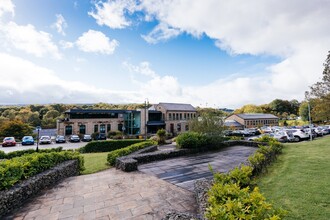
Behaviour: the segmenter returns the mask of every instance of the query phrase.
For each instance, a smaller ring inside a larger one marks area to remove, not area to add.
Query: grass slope
[[[92,153],[82,154],[84,157],[84,163],[85,169],[82,174],[89,174],[97,172],[110,168],[110,167],[107,163],[107,158],[108,152],[104,152],[100,153]]]
[[[285,218],[286,219],[330,219],[330,135],[318,140],[286,144],[283,153],[265,175],[261,176],[257,181],[261,191],[269,201],[270,201],[277,207],[281,207],[289,212]]]

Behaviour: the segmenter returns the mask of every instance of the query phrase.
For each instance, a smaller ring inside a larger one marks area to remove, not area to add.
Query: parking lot
[[[59,143],[43,144],[39,144],[38,147],[40,149],[45,149],[61,147],[66,150],[69,149],[76,149],[86,145],[88,143],[84,142],[80,142],[76,143],[67,142],[65,143]],[[2,147],[0,144],[0,150],[4,151],[6,153],[20,150],[31,149],[36,149],[37,145],[36,144],[32,145],[28,145],[22,146],[22,145],[18,143],[16,146],[8,147]]]

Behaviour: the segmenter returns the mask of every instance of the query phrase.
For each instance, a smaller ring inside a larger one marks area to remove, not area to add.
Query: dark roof
[[[70,114],[88,114],[101,114],[118,113],[122,113],[135,112],[137,111],[127,110],[115,110],[99,109],[70,109],[66,111],[65,112],[65,113]]]
[[[166,110],[171,111],[194,111],[195,113],[196,109],[190,104],[173,103],[160,103],[157,105],[163,106]]]
[[[239,117],[243,119],[278,119],[278,117],[277,117],[272,114],[265,114],[259,113],[256,113],[252,114],[235,114]]]
[[[228,120],[224,122],[224,125],[228,127],[242,127],[243,125],[234,120]]]

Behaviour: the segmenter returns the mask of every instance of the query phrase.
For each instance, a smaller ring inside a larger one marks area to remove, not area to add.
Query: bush
[[[37,151],[34,149],[27,149],[25,150],[15,151],[7,153],[7,154],[2,151],[0,151],[0,159],[10,159],[15,157],[19,157],[23,155],[35,153]],[[61,147],[56,147],[58,148],[44,149],[39,149],[38,152],[43,153],[57,152],[61,152],[63,148]]]
[[[242,188],[236,183],[230,183],[226,184],[215,184],[210,190],[208,194],[209,198],[208,200],[209,204],[205,216],[208,219],[271,219],[273,220],[280,219],[281,212],[273,208],[271,204],[267,202],[264,197],[259,191],[258,187],[256,187],[251,191],[249,187]]]
[[[113,139],[122,139],[122,132],[118,131],[109,131],[107,135],[108,138]]]
[[[145,140],[139,140],[133,139],[135,140],[116,140],[98,141],[94,141],[90,142],[83,147],[79,148],[79,152],[82,153],[87,153],[104,152],[108,152],[122,148],[124,148],[133,144],[141,142]]]
[[[125,156],[143,148],[151,146],[157,144],[153,141],[144,141],[142,142],[133,144],[124,148],[118,149],[119,150],[115,150],[109,153],[107,159],[108,163],[112,166],[114,166],[116,162],[116,159],[119,157]]]
[[[189,149],[193,149],[205,147],[208,145],[208,140],[207,136],[196,132],[185,132],[187,133],[183,133],[176,137],[176,142],[178,147],[180,148]]]
[[[157,132],[157,134],[158,140],[157,140],[159,145],[164,144],[165,144],[166,137],[166,133],[165,129],[159,129]]]
[[[214,174],[214,184],[208,192],[208,208],[206,209],[205,216],[208,219],[264,219],[275,220],[280,219],[286,213],[282,210],[274,209],[271,204],[267,202],[257,187],[253,188],[251,185],[251,178],[263,171],[269,163],[275,159],[277,154],[281,153],[283,145],[271,138],[262,138],[261,142],[267,142],[269,146],[259,146],[259,148],[254,155],[249,157],[250,166],[243,166],[234,169],[227,174],[218,173]]]
[[[10,187],[20,180],[26,179],[53,167],[62,162],[69,160],[77,159],[79,162],[79,167],[80,171],[84,170],[84,162],[83,158],[79,153],[75,152],[65,151],[60,152],[40,153],[27,154],[20,157],[16,157],[11,159],[0,162],[0,190],[2,190]]]

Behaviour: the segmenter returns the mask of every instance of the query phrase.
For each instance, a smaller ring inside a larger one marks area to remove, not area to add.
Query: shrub
[[[212,187],[208,193],[209,197],[208,201],[209,205],[206,212],[205,217],[208,219],[261,219],[271,219],[273,220],[280,219],[281,212],[273,208],[271,204],[267,202],[264,197],[259,191],[258,187],[256,187],[251,191],[249,187],[242,188],[236,183],[230,183],[226,184],[216,184]]]
[[[107,135],[108,138],[113,139],[121,139],[122,137],[122,132],[118,131],[109,131]]]
[[[185,132],[187,133],[183,133],[176,137],[176,141],[177,145],[179,148],[194,149],[199,148],[206,147],[208,143],[208,139],[207,136],[200,133],[194,132]]]
[[[63,151],[61,152],[39,153],[28,154],[20,156],[22,157],[17,157],[0,162],[0,190],[2,190],[10,187],[20,180],[29,178],[30,177],[46,170],[57,165],[62,162],[69,160],[77,159],[79,163],[79,169],[80,171],[84,170],[84,161],[82,156],[77,152]]]
[[[85,153],[104,152],[108,152],[122,148],[124,148],[133,144],[141,142],[145,140],[140,140],[135,139],[131,140],[116,140],[98,141],[94,141],[90,142],[83,147],[79,148],[79,152],[81,153]]]
[[[15,157],[19,157],[26,154],[31,154],[36,152],[36,149],[27,149],[25,150],[15,151],[7,153],[7,154],[2,151],[2,153],[0,150],[0,159],[10,159]],[[63,148],[61,147],[56,147],[58,148],[43,149],[39,149],[38,152],[43,153],[57,152],[61,152]]]
[[[159,145],[164,144],[165,144],[166,137],[166,133],[165,129],[159,129],[157,132],[157,134],[158,140],[157,140]]]
[[[157,144],[153,141],[144,141],[142,142],[133,144],[124,148],[118,149],[113,151],[109,153],[107,159],[108,163],[112,166],[114,166],[116,162],[116,159],[119,157],[125,156],[143,148],[151,146]]]

